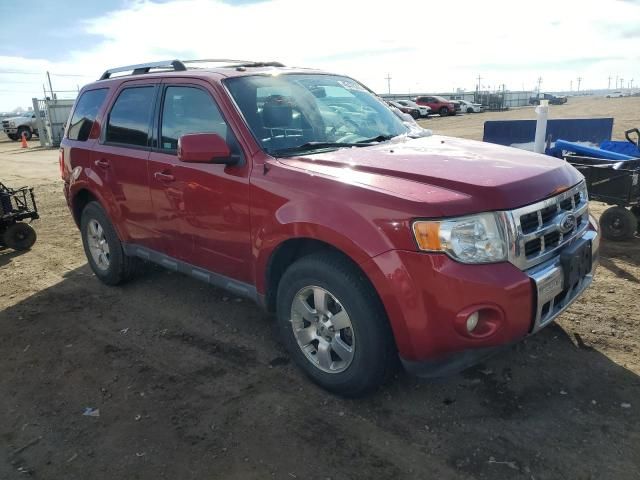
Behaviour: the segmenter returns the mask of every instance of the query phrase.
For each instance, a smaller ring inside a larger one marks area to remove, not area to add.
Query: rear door
[[[100,140],[91,153],[91,163],[103,186],[111,191],[114,207],[112,220],[118,223],[124,241],[156,249],[161,248],[155,230],[155,220],[150,197],[147,170],[147,163],[151,147],[151,127],[159,81],[150,79],[124,82],[118,88],[108,108],[108,113],[104,122]]]
[[[236,136],[223,116],[211,84],[195,79],[169,79],[164,81],[158,117],[158,148],[153,151],[150,158],[149,178],[154,208],[159,216],[158,221],[164,235],[171,237],[176,257],[186,262],[213,272],[248,283],[252,283],[250,264],[249,179],[250,166]],[[226,140],[234,154],[238,155],[242,160],[238,166],[180,162],[177,157],[177,143],[180,136],[189,133],[216,133]],[[174,216],[180,217],[179,232],[175,227]]]

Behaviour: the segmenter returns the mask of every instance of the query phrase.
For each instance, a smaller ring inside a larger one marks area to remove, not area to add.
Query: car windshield
[[[347,77],[319,74],[282,74],[245,76],[227,79],[225,84],[245,118],[253,134],[266,152],[276,155],[283,155],[304,150],[336,149],[342,146],[364,146],[400,135],[409,133],[409,129],[391,109],[359,83]]]

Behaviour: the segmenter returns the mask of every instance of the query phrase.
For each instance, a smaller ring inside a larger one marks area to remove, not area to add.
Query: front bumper
[[[5,134],[17,134],[18,129],[16,128],[6,127],[3,129]]]
[[[580,238],[591,241],[592,259],[592,267],[591,272],[582,277],[576,285],[564,285],[563,267],[560,263],[560,257],[556,256],[550,260],[528,270],[528,274],[532,280],[534,286],[537,302],[534,314],[532,333],[537,332],[557,318],[574,300],[578,298],[591,283],[598,263],[599,247],[599,234],[594,230],[587,230]]]
[[[510,263],[480,265],[466,265],[456,262],[445,255],[402,251],[390,251],[376,257],[362,266],[379,293],[387,311],[401,359],[407,370],[420,376],[430,377],[447,375],[464,369],[539,330],[550,323],[581,295],[593,279],[598,257],[599,236],[596,230],[589,229],[580,237],[591,241],[593,265],[591,271],[580,280],[579,284],[566,288],[563,283],[563,268],[557,256],[524,272]],[[480,335],[469,334],[464,327],[466,318],[472,311],[480,311],[490,328],[485,328]]]

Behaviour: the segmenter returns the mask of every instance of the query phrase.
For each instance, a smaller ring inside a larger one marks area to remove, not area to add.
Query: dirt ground
[[[640,239],[620,244],[602,243],[600,270],[592,287],[555,324],[480,366],[441,381],[425,381],[400,372],[394,381],[366,399],[343,400],[318,389],[291,365],[276,336],[274,322],[255,305],[181,275],[151,267],[125,286],[113,289],[100,284],[87,267],[79,236],[64,203],[55,150],[23,149],[5,139],[0,140],[0,180],[12,185],[35,185],[42,218],[35,223],[39,239],[30,253],[0,251],[0,478],[69,479],[441,479],[640,479]],[[571,99],[568,105],[552,108],[552,117],[568,116],[615,115],[616,137],[626,128],[640,124],[640,98],[630,99]],[[477,114],[426,121],[435,132],[480,139],[483,121],[490,118],[534,118],[531,107],[508,112]],[[86,408],[99,409],[99,416],[82,416]],[[594,203],[593,210],[599,214],[604,208]]]

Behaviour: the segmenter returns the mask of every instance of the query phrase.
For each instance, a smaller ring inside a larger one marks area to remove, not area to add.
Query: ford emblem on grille
[[[569,232],[575,228],[577,222],[574,213],[568,213],[559,221],[559,228],[562,233],[565,234]]]

